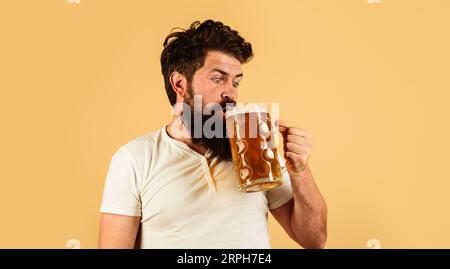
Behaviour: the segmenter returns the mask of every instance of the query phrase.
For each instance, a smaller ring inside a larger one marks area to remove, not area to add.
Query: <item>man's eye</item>
[[[239,85],[239,83],[237,82],[233,82],[233,85],[236,89]]]
[[[220,77],[216,77],[211,79],[216,83],[219,83],[224,79]]]

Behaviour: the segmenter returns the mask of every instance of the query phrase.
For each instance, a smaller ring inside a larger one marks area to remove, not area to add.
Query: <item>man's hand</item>
[[[290,176],[292,177],[296,176],[300,176],[304,171],[308,164],[309,159],[311,152],[312,147],[311,140],[311,135],[305,131],[297,127],[289,127],[286,123],[279,119],[275,124],[279,129],[283,137],[283,142],[284,156],[286,160],[286,167]]]

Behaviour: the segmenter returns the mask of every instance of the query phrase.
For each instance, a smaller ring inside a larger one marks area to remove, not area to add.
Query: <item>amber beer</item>
[[[273,130],[269,113],[264,108],[257,105],[246,105],[244,106],[237,106],[231,109],[226,112],[226,120],[228,136],[232,154],[232,158],[238,181],[238,187],[241,191],[248,192],[265,191],[280,186],[282,182],[281,175],[281,170],[275,143],[275,134]]]

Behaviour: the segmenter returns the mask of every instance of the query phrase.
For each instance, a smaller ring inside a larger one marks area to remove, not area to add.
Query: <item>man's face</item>
[[[220,138],[215,137],[211,138],[206,138],[203,132],[202,137],[196,137],[191,124],[190,128],[192,139],[195,144],[200,144],[212,150],[213,156],[217,156],[222,160],[231,160],[231,152],[228,141],[223,141],[226,139],[226,126],[224,116],[224,111],[227,103],[235,103],[237,98],[237,88],[243,76],[240,61],[223,53],[214,51],[208,53],[205,59],[203,67],[196,71],[188,88],[188,95],[185,101],[191,108],[191,115],[184,115],[194,118],[196,113],[201,115],[203,123],[213,117],[222,119],[213,121],[221,125],[223,131]],[[223,108],[219,110],[219,114],[207,115],[202,114],[202,111],[194,111],[194,95],[200,95],[202,98],[202,110],[207,105],[218,104]]]
[[[216,51],[209,51],[206,56],[203,67],[197,70],[192,79],[190,87],[194,95],[202,95],[203,105],[214,103],[223,104],[227,102],[235,103],[237,99],[237,89],[241,80],[242,80],[243,75],[240,61],[237,59],[224,53]]]

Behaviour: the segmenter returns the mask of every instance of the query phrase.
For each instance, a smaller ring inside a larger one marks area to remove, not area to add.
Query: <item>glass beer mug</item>
[[[248,192],[252,192],[268,190],[282,185],[281,169],[275,141],[275,130],[272,126],[270,115],[265,107],[258,104],[246,104],[244,105],[238,105],[227,109],[226,116],[226,123],[228,136],[232,154],[233,165],[237,175],[238,187],[241,191]]]

